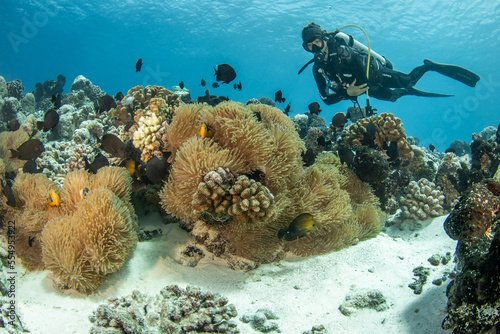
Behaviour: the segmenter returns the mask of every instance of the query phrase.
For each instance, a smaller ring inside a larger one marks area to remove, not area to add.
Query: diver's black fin
[[[416,89],[416,88],[411,87],[407,89],[409,93],[409,95],[419,96],[426,97],[451,97],[455,95],[452,95],[442,94],[438,93],[428,92]]]
[[[459,81],[471,87],[475,87],[477,83],[480,79],[480,76],[462,67],[454,65],[444,64],[437,63],[427,59],[425,59],[424,64],[428,66],[430,70],[435,71],[439,73]]]

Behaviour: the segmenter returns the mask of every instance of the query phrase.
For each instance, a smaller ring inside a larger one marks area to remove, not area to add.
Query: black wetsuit
[[[367,83],[366,74],[366,70],[367,54],[361,52],[347,45],[343,39],[339,37],[332,37],[327,42],[329,54],[327,61],[325,62],[321,60],[314,63],[313,72],[321,97],[325,104],[330,105],[345,99],[356,100],[356,96],[352,97],[347,95],[347,87],[356,79],[356,86]],[[430,67],[426,65],[416,67],[409,75],[392,69],[392,64],[388,61],[384,64],[374,57],[370,57],[370,69],[368,86],[369,88],[369,95],[381,100],[395,101],[402,96],[407,95],[413,95],[424,96],[420,93],[427,93],[415,89],[412,87]]]

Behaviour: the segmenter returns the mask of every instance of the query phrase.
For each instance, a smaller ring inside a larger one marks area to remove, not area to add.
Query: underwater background
[[[365,29],[371,41],[372,49],[392,61],[395,69],[407,73],[427,59],[466,67],[483,78],[474,89],[436,73],[427,73],[415,87],[422,90],[456,95],[448,98],[405,97],[394,103],[371,99],[371,104],[381,112],[390,112],[401,118],[408,134],[419,138],[424,148],[432,143],[440,151],[446,150],[455,139],[471,142],[471,134],[498,122],[498,101],[500,97],[500,67],[497,62],[500,51],[500,1],[394,1],[211,1],[103,1],[89,3],[85,1],[45,1],[3,0],[0,5],[1,34],[0,43],[0,74],[8,81],[20,78],[25,88],[24,93],[34,90],[35,83],[54,79],[61,73],[68,79],[63,92],[68,93],[73,79],[82,74],[110,95],[137,85],[159,85],[169,88],[182,80],[194,99],[210,87],[211,94],[228,96],[232,100],[244,103],[251,98],[272,97],[280,88],[287,102],[276,105],[282,109],[291,101],[291,116],[305,112],[309,103],[320,100],[310,67],[298,76],[297,71],[311,58],[302,48],[301,30],[309,21],[314,21],[330,32],[345,24],[357,24]],[[231,84],[214,89],[209,86],[215,80],[213,67],[222,63],[232,64],[238,74],[235,82],[242,81],[242,91],[234,90]],[[344,101],[331,106],[321,104],[322,116],[328,123],[336,112],[345,112],[352,102]],[[364,35],[357,28],[347,28],[344,32],[367,44]],[[144,59],[142,72],[135,72],[135,63],[140,58]],[[207,81],[207,87],[200,86],[201,77]],[[363,95],[359,100],[363,107],[366,101]]]

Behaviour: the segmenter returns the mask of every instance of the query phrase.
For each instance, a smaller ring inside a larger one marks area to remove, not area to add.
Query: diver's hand
[[[354,79],[354,80],[347,88],[347,94],[350,96],[358,96],[364,93],[368,90],[367,84],[366,83],[358,86],[355,85],[356,81],[356,79]]]

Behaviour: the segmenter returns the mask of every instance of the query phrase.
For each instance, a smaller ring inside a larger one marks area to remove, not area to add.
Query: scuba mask
[[[319,39],[321,40],[321,46],[319,46],[315,44],[311,43],[315,40],[306,43],[306,42],[303,43],[303,47],[306,51],[311,52],[316,54],[317,53],[321,52],[321,51],[324,47],[325,43],[323,39]],[[309,44],[311,45],[309,49],[308,43]]]

